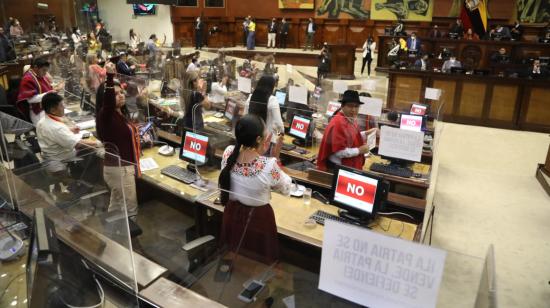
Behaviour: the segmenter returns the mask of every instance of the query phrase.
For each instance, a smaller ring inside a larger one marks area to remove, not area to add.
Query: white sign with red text
[[[327,108],[326,115],[330,117],[331,116],[341,107],[341,103],[333,101],[332,101],[328,103]]]
[[[299,116],[295,116],[291,125],[290,129],[289,134],[299,138],[304,139],[306,138],[309,127],[311,120]]]
[[[195,161],[199,163],[206,163],[206,156],[208,144],[208,137],[189,132],[187,132],[185,136],[184,144],[182,150],[181,156]]]
[[[422,128],[422,120],[423,120],[422,116],[410,115],[403,114],[402,116],[401,114],[400,128],[406,130],[408,130],[420,132]]]
[[[422,116],[426,114],[427,108],[427,106],[419,104],[413,104],[411,108],[410,113],[412,115],[418,115]]]
[[[363,212],[372,213],[378,184],[378,180],[341,169],[338,173],[337,183],[335,188],[334,199],[336,201],[357,209]]]

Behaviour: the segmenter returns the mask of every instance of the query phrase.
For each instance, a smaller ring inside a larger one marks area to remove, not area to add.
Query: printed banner
[[[399,20],[397,19],[412,21],[431,21],[433,12],[434,0],[371,0],[371,19],[376,20]]]

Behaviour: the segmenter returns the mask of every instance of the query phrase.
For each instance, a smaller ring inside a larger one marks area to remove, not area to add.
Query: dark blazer
[[[279,28],[280,32],[278,33],[283,34],[288,34],[289,30],[289,28],[290,24],[287,22],[283,23],[281,23],[281,26]]]
[[[194,23],[194,27],[195,31],[202,34],[202,32],[204,28],[204,23],[201,19],[201,21],[197,26],[197,22]]]
[[[417,59],[414,64],[413,67],[413,68],[418,69],[420,70],[422,67],[422,59]],[[431,64],[429,60],[424,61],[426,62],[425,67],[426,65],[426,70],[431,70]]]
[[[421,45],[421,41],[417,36],[416,38],[416,49],[414,50],[418,50],[417,51],[421,49],[420,47]],[[410,51],[412,43],[412,39],[410,36],[408,39],[407,37],[406,45],[407,43],[407,47]]]
[[[313,25],[312,28],[315,33],[317,29],[317,27],[316,25],[313,21],[312,24]],[[306,26],[305,30],[306,34],[307,35],[309,27],[309,23],[310,24],[309,22]]]
[[[271,33],[277,33],[278,31],[278,23],[276,22],[270,22],[268,26],[268,32]]]
[[[130,76],[135,75],[135,74],[134,70],[131,69],[127,63],[122,60],[120,60],[117,62],[116,69],[119,74]]]

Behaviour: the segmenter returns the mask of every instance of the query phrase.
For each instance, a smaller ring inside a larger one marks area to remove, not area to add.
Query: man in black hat
[[[337,165],[342,165],[361,170],[365,161],[364,154],[369,152],[369,148],[366,142],[368,131],[361,132],[357,122],[357,118],[359,113],[359,108],[362,103],[359,98],[358,92],[353,90],[346,90],[341,101],[341,108],[337,110],[325,130],[324,135],[319,150],[317,161],[317,166],[319,170],[331,171]]]

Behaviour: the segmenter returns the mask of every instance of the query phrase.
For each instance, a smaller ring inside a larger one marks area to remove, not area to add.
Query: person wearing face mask
[[[16,38],[23,35],[24,33],[19,21],[16,19],[14,19],[11,24],[10,27],[10,36]]]
[[[460,61],[456,60],[456,56],[452,55],[451,55],[449,60],[446,60],[443,65],[442,68],[442,72],[446,73],[450,72],[452,67],[462,67],[462,63]]]
[[[407,47],[410,55],[411,54],[415,54],[419,52],[420,50],[421,41],[416,37],[416,33],[414,31],[409,38],[407,40]]]
[[[19,92],[17,100],[17,107],[35,126],[44,115],[44,113],[41,107],[41,100],[45,93],[63,89],[64,85],[63,82],[54,88],[47,76],[49,70],[50,64],[45,58],[36,58],[33,61],[29,70],[24,74],[19,87]]]
[[[341,109],[336,111],[325,130],[320,146],[317,161],[317,168],[324,171],[332,171],[338,165],[342,165],[361,170],[365,161],[364,154],[369,152],[369,147],[366,143],[367,136],[372,131],[367,123],[366,131],[361,132],[357,122],[359,108],[363,103],[360,101],[358,92],[353,90],[346,90],[341,101]]]
[[[198,17],[197,17],[194,28],[195,30],[195,49],[198,50],[202,49],[203,41],[203,37],[204,25],[202,21],[200,16]]]
[[[107,79],[104,86],[104,92],[97,94],[102,96],[102,103],[96,119],[96,128],[98,137],[105,146],[104,170],[103,175],[105,181],[111,191],[109,210],[119,209],[123,209],[125,200],[129,218],[137,215],[138,209],[137,196],[135,184],[135,177],[141,176],[139,159],[140,153],[140,140],[138,128],[126,118],[123,112],[125,104],[125,94],[120,84],[114,80],[114,65],[110,65],[107,69]]]
[[[533,62],[532,66],[528,70],[527,74],[530,79],[543,79],[548,77],[546,70],[542,67],[539,59],[534,59]]]

